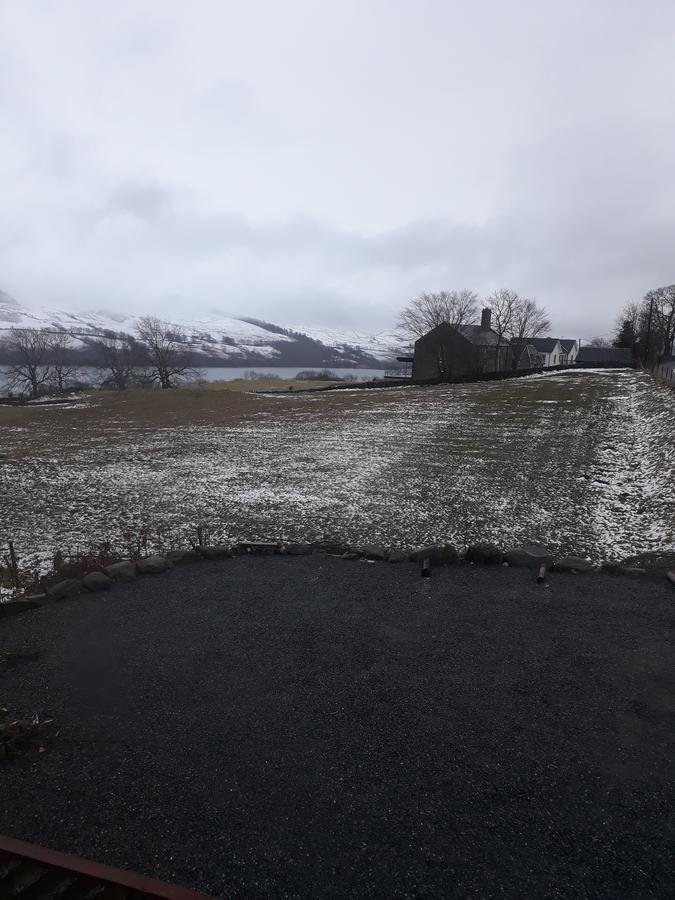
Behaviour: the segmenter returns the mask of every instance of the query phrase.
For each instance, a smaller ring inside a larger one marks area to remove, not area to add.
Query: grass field
[[[199,385],[197,389],[216,390],[224,390],[242,392],[253,392],[264,391],[277,392],[314,390],[344,383],[340,381],[289,379],[255,378],[257,379],[240,379],[212,381]]]
[[[302,394],[259,395],[210,389],[163,392],[95,393],[62,407],[0,407],[0,545],[13,538],[22,559],[47,560],[56,549],[71,553],[108,540],[121,553],[143,533],[150,548],[185,545],[199,522],[205,524],[210,541],[245,539],[338,540],[356,544],[371,542],[405,548],[432,541],[452,541],[461,546],[481,538],[509,545],[529,539],[596,559],[675,550],[675,395],[640,372],[617,371],[568,373],[493,383]]]

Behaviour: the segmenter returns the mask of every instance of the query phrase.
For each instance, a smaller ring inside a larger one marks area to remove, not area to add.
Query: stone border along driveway
[[[52,600],[62,600],[83,593],[108,590],[117,582],[129,581],[140,575],[160,574],[178,565],[250,554],[255,555],[281,554],[298,556],[316,553],[327,554],[345,559],[395,563],[414,562],[420,565],[422,576],[430,576],[434,566],[450,565],[463,562],[472,565],[500,565],[533,569],[538,571],[537,581],[543,582],[547,571],[576,574],[604,574],[643,578],[655,574],[642,567],[624,566],[619,562],[606,562],[599,569],[583,558],[570,556],[557,559],[544,547],[534,544],[520,546],[504,552],[494,544],[482,543],[469,545],[463,558],[452,544],[421,547],[410,553],[399,550],[389,550],[379,545],[369,545],[356,549],[334,543],[302,544],[243,542],[231,547],[223,545],[195,547],[191,549],[169,551],[165,556],[154,555],[137,560],[120,560],[100,570],[90,571],[80,579],[69,578],[58,581],[41,594],[33,594],[0,604],[0,617],[12,615],[42,606]],[[675,569],[665,573],[665,578],[675,586]]]

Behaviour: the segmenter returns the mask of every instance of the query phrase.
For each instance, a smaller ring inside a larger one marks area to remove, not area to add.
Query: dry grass
[[[672,435],[675,425],[672,395],[641,373],[615,372],[598,375],[590,372],[480,384],[324,392],[261,394],[209,387],[166,392],[95,393],[68,408],[0,407],[0,456],[0,487],[5,513],[0,538],[12,538],[26,566],[33,555],[49,560],[56,550],[90,552],[91,544],[109,541],[114,553],[129,544],[126,535],[147,534],[149,550],[184,545],[197,523],[205,524],[213,544],[244,539],[338,540],[359,545],[376,542],[404,548],[440,541],[460,544],[486,539],[506,544],[535,539],[567,553],[626,556],[674,549]]]
[[[199,389],[241,392],[255,392],[268,391],[281,393],[302,390],[314,390],[344,383],[339,381],[317,381],[290,379],[236,379],[228,381],[216,381],[210,382],[206,385],[200,385]]]
[[[130,440],[166,428],[182,426],[233,426],[250,422],[261,416],[273,415],[283,420],[291,411],[291,407],[280,404],[280,398],[253,392],[253,386],[262,391],[266,384],[278,386],[278,382],[249,382],[238,382],[247,385],[248,390],[229,388],[234,382],[216,382],[169,391],[147,390],[93,392],[65,406],[0,406],[0,460],[16,461],[45,455],[68,456],[88,446],[119,445],[120,440]],[[327,415],[340,414],[354,406],[354,391],[319,392],[322,413]],[[306,387],[318,383],[301,381],[289,383]],[[294,393],[286,390],[277,393],[290,396]],[[3,430],[7,437],[11,434],[11,440],[2,440]],[[386,394],[381,402],[388,402]]]

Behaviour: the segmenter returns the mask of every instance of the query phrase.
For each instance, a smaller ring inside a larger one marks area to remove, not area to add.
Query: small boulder
[[[585,559],[577,557],[570,556],[555,561],[553,568],[556,572],[571,573],[589,573],[595,571],[595,567]]]
[[[638,578],[643,577],[647,575],[647,571],[643,568],[637,567],[627,567],[625,570],[625,575],[629,577],[633,577]]]
[[[510,566],[538,569],[543,565],[549,568],[553,563],[554,557],[547,549],[539,545],[530,544],[521,546],[508,551],[505,555],[506,560]]]
[[[411,554],[411,559],[417,561],[430,560],[431,564],[437,566],[457,563],[459,559],[459,555],[456,549],[453,545],[432,545],[420,548],[415,551]]]
[[[126,560],[117,562],[105,567],[104,571],[107,576],[114,581],[130,580],[136,577],[136,564],[130,560]]]
[[[312,553],[312,545],[307,543],[293,543],[286,546],[285,553],[289,555],[307,555]]]
[[[391,550],[387,555],[387,561],[391,563],[400,563],[408,561],[408,555],[400,550]]]
[[[87,574],[82,580],[82,585],[87,591],[94,592],[105,590],[109,590],[112,584],[112,579],[106,574],[103,572],[95,571]]]
[[[503,551],[494,544],[486,542],[474,544],[469,546],[466,552],[466,560],[475,564],[486,565],[499,565],[503,562],[504,556]]]
[[[675,570],[666,573],[666,577],[674,586],[675,584]]]
[[[279,543],[267,542],[240,542],[233,550],[237,554],[248,553],[258,555],[271,555],[279,553],[281,546]]]
[[[49,594],[56,599],[62,599],[75,596],[81,592],[82,588],[80,581],[73,579],[66,579],[49,588]]]
[[[381,561],[385,559],[387,555],[387,553],[384,547],[377,545],[366,545],[362,551],[362,555],[365,559],[373,561]]]
[[[625,573],[625,569],[623,565],[619,562],[610,560],[603,563],[600,571],[605,574],[618,575],[622,575]]]
[[[347,551],[342,554],[342,558],[348,560],[356,560],[361,559],[361,554],[356,551]]]
[[[339,543],[330,541],[322,541],[313,544],[312,547],[313,552],[341,556],[346,552],[349,551],[349,548]]]
[[[156,574],[164,572],[171,567],[171,563],[164,557],[159,555],[154,555],[152,556],[138,560],[136,564],[136,569],[139,574]]]

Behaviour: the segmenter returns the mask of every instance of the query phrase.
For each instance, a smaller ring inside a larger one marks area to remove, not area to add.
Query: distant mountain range
[[[304,326],[283,326],[250,318],[238,318],[215,315],[199,315],[189,320],[167,317],[185,332],[197,366],[270,366],[387,368],[401,351],[400,342],[394,334],[389,332],[369,333]],[[55,327],[71,333],[74,346],[84,362],[98,337],[110,332],[134,335],[138,316],[100,311],[79,312],[24,306],[0,290],[0,363],[2,359],[1,341],[4,331],[13,327],[34,328]]]

